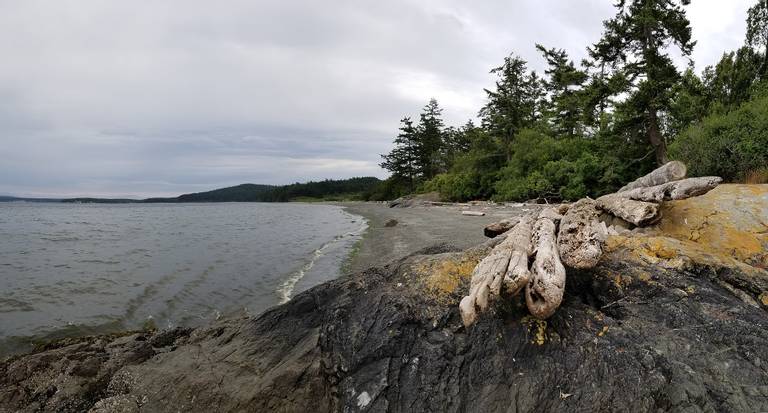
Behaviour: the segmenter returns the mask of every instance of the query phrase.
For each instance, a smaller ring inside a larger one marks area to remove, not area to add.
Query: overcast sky
[[[448,124],[458,125],[475,116],[484,101],[483,88],[494,85],[488,71],[512,51],[526,58],[535,70],[543,66],[533,43],[566,49],[577,62],[584,56],[585,47],[599,39],[603,20],[614,15],[613,0],[402,1],[317,0],[200,1],[0,0],[0,194],[31,196],[163,196],[210,189],[245,182],[279,184],[316,179],[387,175],[377,166],[380,154],[388,151],[402,115],[416,115],[431,96],[439,100]],[[743,42],[746,10],[755,0],[694,0],[688,10],[697,44],[694,55],[698,71]]]

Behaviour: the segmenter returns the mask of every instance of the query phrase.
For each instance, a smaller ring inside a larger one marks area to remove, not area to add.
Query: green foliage
[[[671,142],[671,155],[686,162],[692,175],[720,175],[729,180],[761,180],[768,170],[768,119],[768,86],[759,84],[768,70],[768,3],[762,0],[748,11],[746,46],[725,54],[714,66],[708,66],[700,76],[693,72],[692,64],[681,74],[670,56],[670,47],[690,58],[694,45],[684,7],[690,0],[616,0],[617,15],[604,22],[604,31],[598,42],[588,48],[589,57],[576,66],[564,50],[536,45],[547,65],[543,78],[528,69],[528,62],[512,54],[490,72],[497,77],[493,88],[485,89],[487,100],[479,112],[481,127],[470,123],[461,128],[445,127],[440,117],[441,111],[433,99],[423,110],[418,124],[409,133],[415,143],[410,150],[416,165],[412,174],[390,162],[383,163],[394,175],[379,187],[374,197],[395,197],[414,190],[439,192],[448,200],[493,199],[503,201],[542,198],[554,201],[598,196],[613,191],[667,160],[667,144]],[[392,155],[406,159],[401,152],[407,145],[396,139]]]
[[[314,182],[298,183],[282,186],[277,186],[246,184],[205,192],[182,195],[176,198],[150,199],[144,202],[285,202],[299,200],[348,200],[361,199],[381,182],[377,177],[357,177],[343,180],[327,180]]]
[[[690,0],[619,0],[616,5],[617,13],[615,17],[604,22],[604,32],[602,37],[590,50],[590,57],[596,62],[614,69],[612,75],[623,88],[609,91],[614,95],[621,94],[629,95],[626,99],[616,104],[616,131],[628,139],[637,139],[642,136],[655,148],[656,159],[659,164],[666,162],[666,142],[663,135],[661,114],[669,111],[672,87],[679,81],[680,75],[667,51],[671,45],[677,46],[684,56],[690,56],[695,43],[691,39],[691,28],[682,6],[689,4]]]
[[[705,118],[700,124],[696,124],[683,131],[670,147],[670,156],[683,161],[689,166],[689,173],[696,176],[705,175],[720,176],[729,181],[742,181],[748,172],[765,168],[768,163],[768,93],[760,92],[756,98],[743,104],[737,109],[728,113],[714,113]]]

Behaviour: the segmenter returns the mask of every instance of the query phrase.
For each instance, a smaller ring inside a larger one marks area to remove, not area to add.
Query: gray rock
[[[35,354],[19,356],[0,363],[0,411],[114,412],[157,411],[317,411],[439,411],[443,412],[542,411],[768,411],[768,374],[759,360],[768,360],[768,315],[765,309],[750,305],[719,284],[720,274],[754,294],[768,279],[768,272],[741,273],[742,266],[726,270],[702,264],[678,268],[608,259],[593,270],[568,273],[564,303],[546,323],[532,319],[518,298],[499,302],[470,329],[463,328],[457,307],[470,279],[466,275],[445,275],[449,264],[479,257],[492,243],[481,248],[460,253],[437,248],[388,266],[337,279],[309,290],[255,318],[228,319],[199,329],[115,337],[92,337],[55,344]]]

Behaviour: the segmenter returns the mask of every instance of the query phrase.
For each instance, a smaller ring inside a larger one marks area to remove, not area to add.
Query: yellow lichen
[[[608,326],[604,326],[601,330],[597,335],[600,337],[604,336],[607,332],[608,332],[609,328]]]
[[[418,264],[414,268],[414,272],[422,278],[428,291],[433,294],[433,298],[438,299],[446,298],[455,292],[462,280],[471,277],[472,271],[478,262],[478,258],[466,254],[462,254],[426,260]]]
[[[529,332],[532,336],[531,344],[541,345],[545,344],[546,340],[547,321],[537,319],[531,316],[526,316],[521,319],[521,323],[527,326]]]
[[[760,302],[765,306],[768,306],[768,292],[763,292],[759,297]]]

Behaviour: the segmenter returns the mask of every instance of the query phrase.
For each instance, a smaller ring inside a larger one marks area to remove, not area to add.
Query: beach
[[[424,206],[417,206],[405,208],[389,208],[387,204],[367,202],[342,203],[347,212],[364,217],[368,221],[369,227],[356,247],[351,254],[346,270],[353,273],[361,271],[373,266],[381,266],[393,262],[422,249],[439,244],[448,244],[460,249],[465,249],[483,242],[488,239],[483,235],[483,228],[487,225],[505,218],[519,215],[540,208],[536,205],[522,204],[505,206],[499,205],[480,205],[468,207],[458,205]],[[483,211],[485,216],[466,216],[461,214],[462,210]]]

